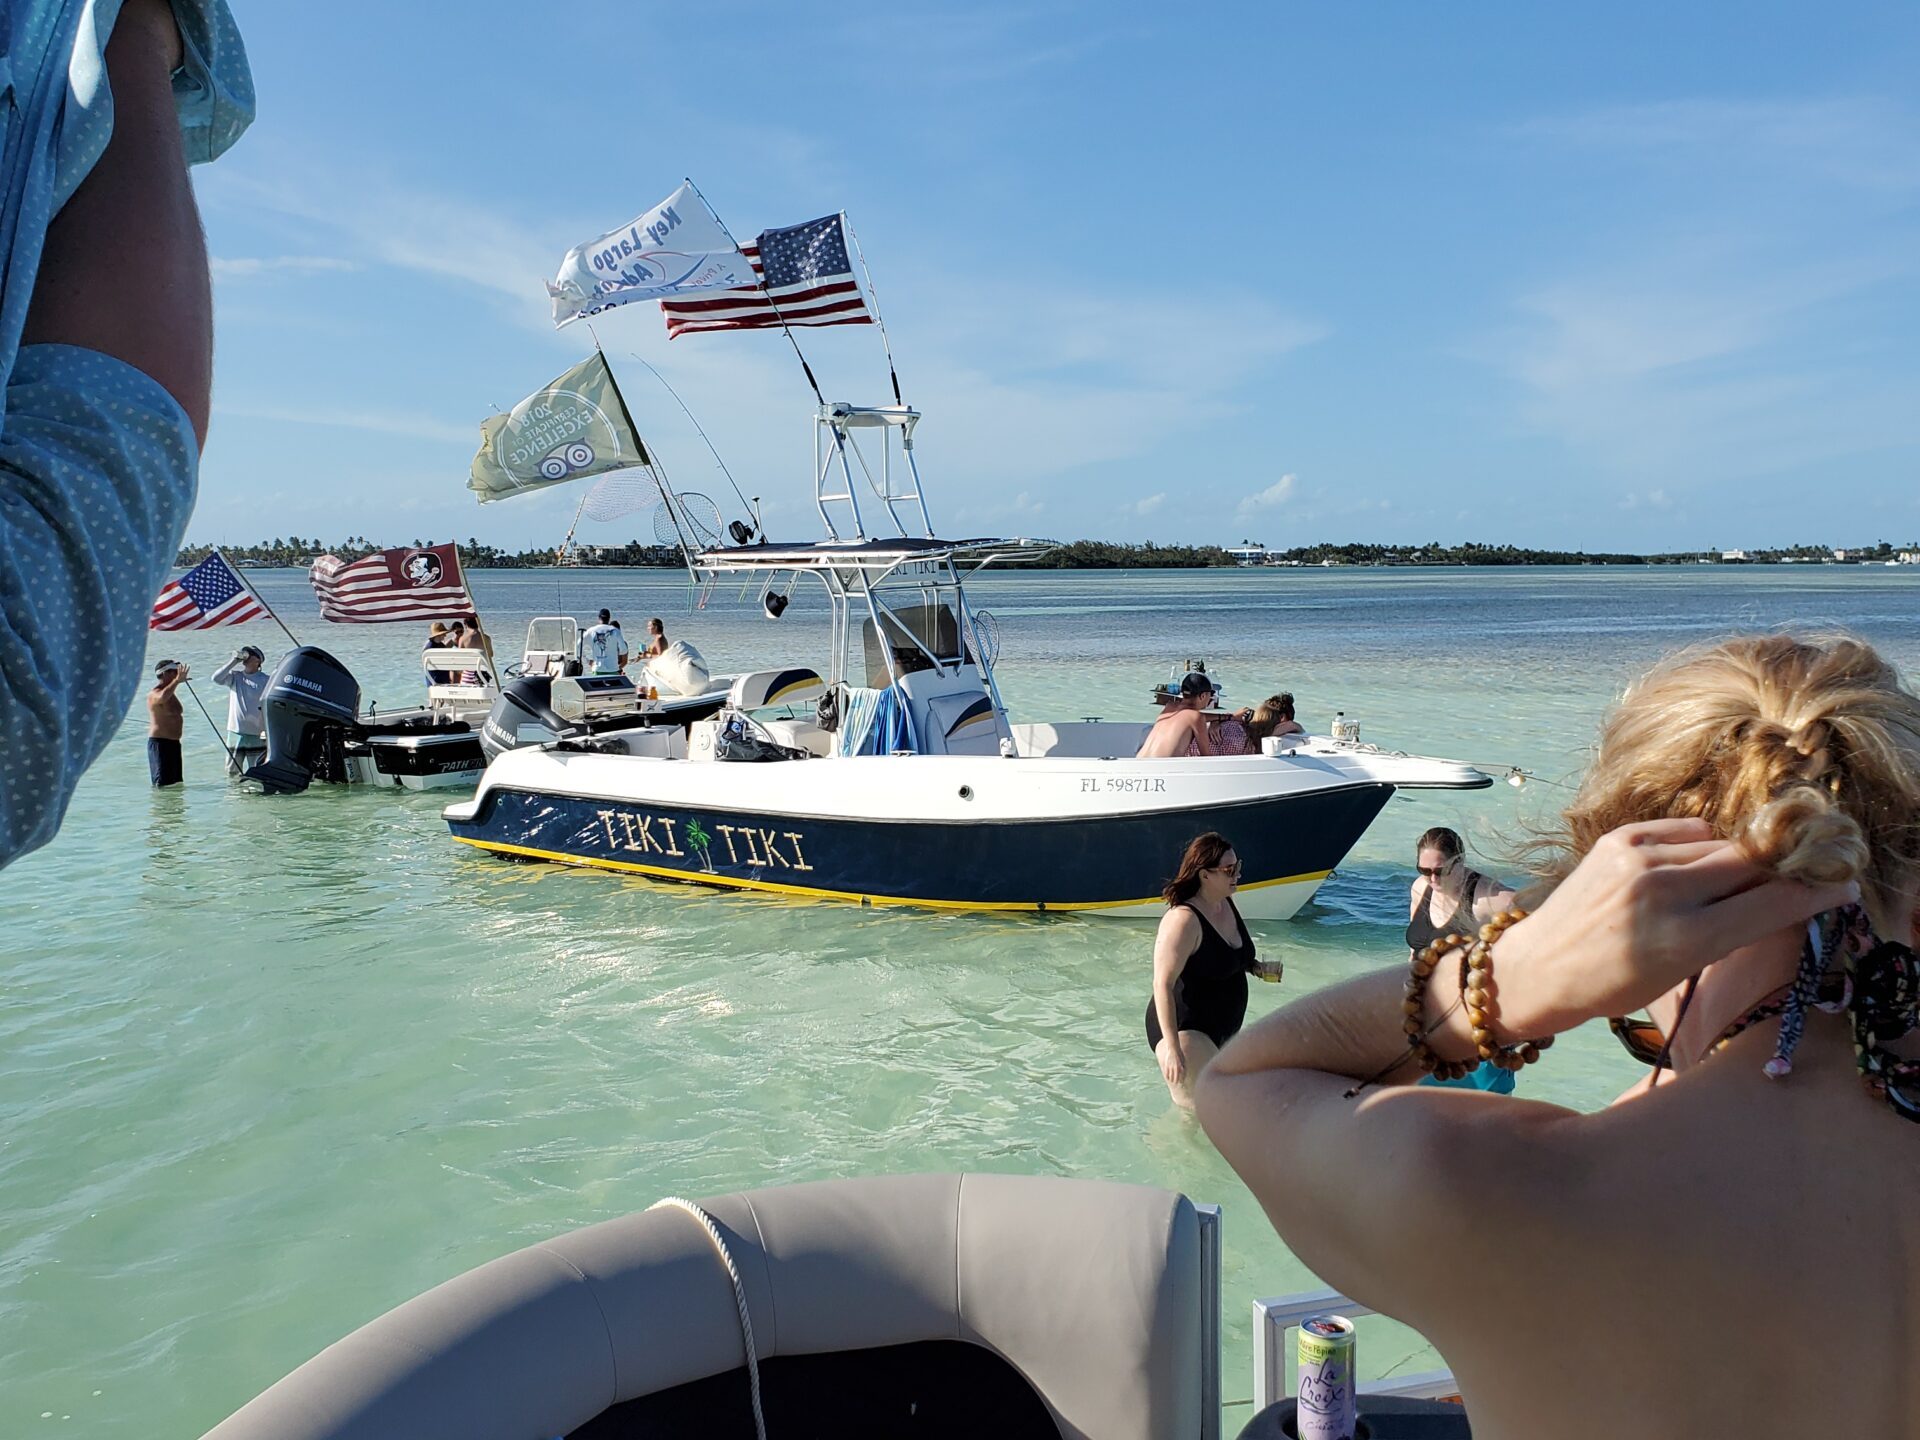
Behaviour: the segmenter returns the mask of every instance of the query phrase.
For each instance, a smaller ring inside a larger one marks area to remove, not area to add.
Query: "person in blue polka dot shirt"
[[[211,298],[206,252],[186,168],[224,153],[253,118],[252,82],[240,36],[223,0],[0,0],[0,120],[5,127],[0,196],[0,648],[0,866],[53,838],[78,778],[115,733],[140,685],[150,604],[168,574],[193,504],[211,384]]]

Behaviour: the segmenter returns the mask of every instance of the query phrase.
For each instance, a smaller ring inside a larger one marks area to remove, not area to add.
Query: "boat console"
[[[624,674],[566,676],[551,680],[550,699],[552,711],[565,721],[583,723],[632,710],[636,700],[636,686]]]

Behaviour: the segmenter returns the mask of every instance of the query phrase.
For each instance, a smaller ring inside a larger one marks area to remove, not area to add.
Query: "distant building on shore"
[[[1235,546],[1225,547],[1225,553],[1232,558],[1237,565],[1245,567],[1258,566],[1268,563],[1269,552],[1263,544],[1248,539]]]

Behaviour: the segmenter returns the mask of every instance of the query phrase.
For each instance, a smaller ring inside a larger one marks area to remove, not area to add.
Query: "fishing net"
[[[609,473],[599,478],[586,495],[583,508],[586,515],[596,522],[609,522],[646,509],[656,504],[659,498],[659,490],[651,471],[643,469],[629,469]]]
[[[654,529],[657,543],[667,546],[679,546],[683,541],[696,552],[719,546],[722,526],[721,515],[717,505],[708,497],[697,492],[686,492],[675,496],[659,506],[654,515]]]
[[[997,620],[989,611],[975,611],[972,616],[972,626],[975,652],[981,663],[990,668],[994,665],[1000,652],[1000,638]]]

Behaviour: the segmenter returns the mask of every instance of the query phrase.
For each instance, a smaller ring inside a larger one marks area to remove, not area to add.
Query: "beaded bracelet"
[[[1463,997],[1479,1061],[1488,1062],[1503,1070],[1514,1071],[1537,1060],[1553,1043],[1552,1035],[1504,1046],[1496,1040],[1492,1024],[1497,1012],[1497,995],[1492,966],[1494,945],[1504,931],[1526,917],[1527,911],[1513,906],[1482,926],[1467,955]]]
[[[1526,911],[1514,906],[1480,928],[1477,936],[1456,934],[1441,936],[1414,955],[1403,1001],[1403,1027],[1414,1060],[1424,1072],[1444,1081],[1461,1079],[1486,1061],[1511,1072],[1537,1060],[1554,1042],[1550,1036],[1502,1047],[1497,1041],[1491,1026],[1498,1007],[1492,968],[1492,948],[1502,932],[1525,917]],[[1424,1021],[1427,985],[1440,960],[1453,951],[1464,951],[1460,983],[1476,1053],[1471,1061],[1444,1061],[1427,1042],[1428,1028]]]
[[[1427,1044],[1428,1028],[1424,1022],[1426,989],[1433,971],[1447,954],[1457,950],[1469,950],[1476,942],[1471,935],[1450,934],[1438,938],[1413,956],[1403,1003],[1403,1030],[1407,1035],[1412,1057],[1423,1071],[1443,1080],[1460,1079],[1478,1065],[1444,1060]],[[1464,988],[1466,973],[1463,968],[1462,983]]]

